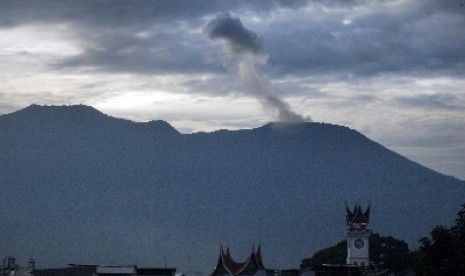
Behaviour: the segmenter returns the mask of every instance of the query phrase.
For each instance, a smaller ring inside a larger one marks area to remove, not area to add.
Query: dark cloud
[[[211,1],[198,0],[186,1],[113,1],[109,0],[73,1],[46,0],[42,1],[23,0],[8,1],[0,0],[0,29],[21,25],[70,25],[70,31],[76,34],[84,48],[82,54],[56,63],[54,67],[83,67],[112,72],[159,73],[224,72],[220,66],[205,62],[205,57],[215,50],[197,33],[212,15],[228,11],[232,14],[252,13],[266,20],[268,15],[278,10],[297,11],[303,6],[316,7],[321,11],[317,18],[307,17],[288,18],[277,23],[259,25],[260,37],[267,42],[262,44],[256,33],[246,31],[239,20],[222,21],[219,17],[207,29],[216,23],[214,31],[209,31],[210,37],[234,39],[235,51],[267,52],[270,66],[263,69],[275,78],[296,75],[303,76],[368,77],[384,74],[394,74],[428,76],[447,75],[462,76],[465,72],[465,10],[460,0],[442,1],[429,0],[425,1],[407,2],[398,8],[383,8],[392,1],[381,0],[366,7],[366,13],[357,15],[351,7],[364,5],[374,1],[360,0],[230,1],[225,0]],[[137,35],[144,32],[150,33],[146,38]],[[334,16],[329,11],[335,7],[337,11]],[[351,20],[343,24],[344,16]],[[159,30],[151,33],[154,28]]]
[[[277,112],[279,121],[292,123],[299,122],[310,121],[310,118],[306,119],[292,111],[289,105],[273,93],[269,80],[265,77],[257,73],[256,66],[264,64],[266,60],[261,50],[261,43],[257,35],[243,26],[241,21],[237,18],[233,18],[229,13],[219,15],[209,22],[206,27],[206,31],[209,37],[213,40],[220,40],[224,42],[223,47],[223,51],[227,59],[228,64],[235,70],[249,90],[250,94],[260,101],[260,102],[265,109]]]
[[[452,14],[465,15],[465,1],[461,0],[452,0],[444,1],[430,0],[426,0],[421,2],[421,4],[417,3],[418,12],[424,14],[424,13],[428,14],[443,13],[448,14]]]
[[[428,76],[453,74],[458,76],[465,74],[465,52],[461,50],[465,47],[465,14],[459,15],[439,10],[434,13],[418,13],[417,6],[412,6],[407,10],[399,11],[399,13],[382,11],[377,11],[365,16],[351,20],[348,24],[342,24],[343,18],[324,18],[318,21],[310,20],[304,20],[283,25],[278,29],[272,29],[262,35],[267,42],[265,46],[275,75],[309,75],[326,75],[331,74],[337,78],[348,76],[368,77],[386,73],[395,74]]]
[[[432,109],[458,110],[465,110],[465,99],[462,99],[456,95],[444,93],[440,94],[435,94],[429,95],[419,94],[414,96],[408,97],[400,97],[396,99],[397,103],[404,105],[431,110]]]
[[[54,63],[53,67],[57,69],[77,67],[108,72],[115,72],[144,73],[148,74],[222,72],[223,68],[205,61],[206,53],[213,52],[202,36],[194,32],[201,29],[204,23],[202,17],[228,8],[237,9],[243,7],[268,10],[277,5],[275,1],[263,1],[263,8],[260,3],[250,4],[246,1],[240,1],[233,5],[228,1],[140,1],[136,3],[131,1],[69,1],[65,2],[48,0],[39,2],[21,0],[13,2],[7,0],[0,14],[0,26],[7,27],[22,25],[59,24],[64,23],[73,25],[70,29],[78,38],[85,48],[81,54]]]
[[[198,35],[190,35],[188,30],[183,29],[183,27],[175,24],[156,30],[149,30],[145,35],[138,34],[137,28],[132,31],[122,30],[101,31],[98,36],[94,36],[86,37],[85,41],[92,41],[82,54],[61,60],[53,65],[56,69],[79,67],[90,67],[91,70],[95,70],[109,72],[126,72],[142,74],[196,73],[217,71],[218,66],[213,65],[205,62],[205,50],[209,48],[204,46],[204,42],[202,37]],[[172,32],[178,34],[173,37]]]
[[[211,39],[223,39],[227,41],[231,45],[231,49],[238,54],[245,52],[250,52],[253,54],[259,54],[262,50],[262,44],[257,34],[248,30],[243,26],[241,21],[237,18],[232,18],[228,12],[218,16],[207,24],[206,31]]]
[[[49,23],[70,22],[84,26],[107,27],[115,27],[137,25],[151,23],[193,18],[207,14],[216,10],[223,4],[213,5],[206,5],[204,1],[197,0],[189,1],[168,1],[164,0],[156,1],[141,0],[136,2],[132,1],[117,1],[105,0],[83,1],[74,0],[70,1],[49,0],[39,1],[28,0],[8,1],[1,1],[2,8],[0,25],[6,26],[15,25]]]
[[[73,0],[66,1],[54,0],[44,0],[40,1],[28,0],[0,0],[0,27],[28,24],[71,22],[85,26],[104,27],[112,27],[169,22],[180,20],[193,20],[209,15],[230,10],[239,10],[244,9],[260,11],[265,11],[280,7],[289,7],[296,8],[306,4],[309,0],[291,0],[287,1],[279,0],[236,1],[222,0],[209,1],[201,0],[191,0],[187,1],[177,0],[144,0],[132,1],[96,0],[89,1]]]

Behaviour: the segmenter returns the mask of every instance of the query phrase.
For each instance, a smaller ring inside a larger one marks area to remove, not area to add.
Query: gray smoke
[[[263,52],[261,41],[255,33],[245,28],[242,23],[238,18],[232,18],[229,13],[224,13],[209,22],[206,27],[206,31],[210,39],[221,41],[224,55],[224,66],[237,72],[242,80],[250,91],[251,94],[258,99],[265,109],[269,109],[278,112],[278,117],[279,121],[297,123],[299,122],[310,121],[310,117],[305,119],[291,110],[288,104],[273,94],[270,81],[265,77],[258,74],[256,67],[257,66],[266,64],[267,57]]]

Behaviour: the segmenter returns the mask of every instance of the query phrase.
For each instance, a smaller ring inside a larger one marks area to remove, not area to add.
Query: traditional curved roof
[[[363,228],[369,221],[371,203],[370,203],[365,211],[363,211],[360,202],[357,202],[355,206],[353,211],[350,210],[346,202],[346,219],[347,225],[352,227],[356,225],[359,227],[361,226]]]
[[[231,255],[228,247],[225,253],[221,245],[220,251],[220,255],[218,259],[217,265],[214,271],[211,275],[213,276],[220,275],[253,275],[256,271],[261,270],[266,270],[264,266],[261,254],[261,249],[259,245],[257,251],[253,248],[251,253],[247,259],[243,262],[237,262],[233,259]]]

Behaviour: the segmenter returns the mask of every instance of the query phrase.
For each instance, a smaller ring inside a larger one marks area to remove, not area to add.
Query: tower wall
[[[363,211],[359,201],[357,202],[353,211],[351,211],[346,205],[346,212],[347,230],[345,231],[345,235],[347,239],[347,253],[346,264],[360,266],[369,266],[370,262],[369,255],[369,239],[371,234],[371,230],[366,228],[369,221],[370,211],[370,204],[367,209]]]
[[[362,231],[354,230],[346,230],[347,244],[347,255],[346,264],[361,266],[368,266],[370,262],[369,255],[369,238],[371,234],[371,230],[367,229],[360,230]]]

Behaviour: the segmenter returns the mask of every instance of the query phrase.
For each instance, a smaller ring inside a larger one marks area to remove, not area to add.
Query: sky
[[[272,121],[300,122],[309,121],[343,125],[357,130],[371,139],[421,164],[445,174],[465,180],[465,0],[312,0],[272,0],[162,1],[84,0],[0,1],[0,114],[10,113],[32,104],[49,105],[90,105],[109,115],[136,121],[165,120],[183,133],[229,129],[255,128]]]

